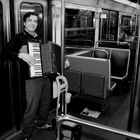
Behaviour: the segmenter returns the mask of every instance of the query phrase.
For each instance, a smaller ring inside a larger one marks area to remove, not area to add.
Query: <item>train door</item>
[[[30,12],[37,12],[39,15],[39,19],[37,32],[40,38],[43,42],[46,42],[48,39],[48,23],[47,25],[48,19],[48,5],[46,0],[14,0],[13,3],[11,3],[11,11],[12,22],[12,27],[14,30],[14,34],[12,35],[22,32],[23,28],[23,19],[22,19],[25,13]],[[21,79],[22,77],[20,73],[22,70],[20,69],[19,62],[12,64],[13,72],[14,73],[13,76],[14,89],[14,93],[16,96],[15,102],[16,106],[16,113],[15,111],[16,117],[16,125],[19,130],[21,122],[22,121],[23,113],[25,110],[26,101],[24,88],[23,84],[24,85]]]
[[[0,137],[3,137],[11,132],[15,131],[15,127],[14,114],[14,110],[13,97],[11,79],[12,77],[9,75],[11,74],[10,69],[10,65],[9,63],[5,63],[2,61],[2,57],[1,52],[2,54],[2,49],[3,49],[7,41],[9,40],[10,36],[10,13],[9,4],[9,0],[0,0],[0,84],[1,82],[0,89],[0,93],[1,91],[0,98],[0,113],[1,111],[0,120]]]

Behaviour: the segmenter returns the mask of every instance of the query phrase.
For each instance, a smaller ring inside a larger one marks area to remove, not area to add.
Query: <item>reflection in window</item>
[[[3,28],[3,10],[2,3],[0,3],[0,55],[1,57],[1,52],[4,44],[3,39],[4,41],[3,37],[4,35]],[[2,63],[1,61],[2,61],[0,56],[0,67]]]
[[[121,19],[120,32],[120,36],[122,34],[126,34],[127,36],[127,40],[132,41],[133,41],[134,37],[137,33],[134,31],[138,31],[136,29],[136,19],[135,15],[134,17],[122,15]]]
[[[35,12],[39,14],[39,18],[38,27],[36,31],[42,41],[43,41],[43,10],[42,6],[38,4],[34,4],[22,3],[20,13],[21,11],[21,24],[22,28],[21,26],[22,30],[23,30],[23,17],[25,13],[30,12]]]
[[[92,47],[92,46],[94,43],[94,37],[95,31],[94,22],[94,15],[95,13],[91,11],[86,10],[72,9],[66,9],[65,14],[65,46],[69,46],[82,47]]]

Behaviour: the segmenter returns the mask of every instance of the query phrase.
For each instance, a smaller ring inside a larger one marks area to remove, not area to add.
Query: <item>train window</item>
[[[66,8],[65,13],[65,46],[70,46],[81,47],[92,47],[94,43],[94,36],[95,32],[94,21],[95,12],[88,10],[74,9],[70,9]]]
[[[130,16],[122,15],[121,17],[120,30],[120,34],[119,32],[120,36],[119,36],[121,39],[121,35],[124,34],[127,36],[126,40],[131,41],[133,41],[134,37],[134,36],[138,33],[134,31],[138,31],[136,29],[136,17],[134,16]]]
[[[37,30],[38,35],[39,35],[41,40],[43,41],[43,37],[44,39],[42,32],[43,34],[43,9],[42,5],[33,3],[33,4],[26,3],[22,3],[21,6],[20,10],[21,18],[21,24],[20,24],[22,27],[21,27],[23,31],[23,28],[23,17],[25,13],[30,12],[35,12],[39,14],[39,19],[38,26],[39,28]]]
[[[3,36],[4,36],[3,33],[3,10],[2,3],[0,3],[0,53],[1,55],[2,48],[4,44],[3,39],[4,41]],[[2,61],[0,57],[0,67],[2,63],[1,61]]]
[[[117,36],[118,20],[118,13],[116,11],[104,10],[103,10],[101,15],[100,18],[100,40],[104,40],[108,41],[108,40],[112,41],[116,41],[117,40]]]

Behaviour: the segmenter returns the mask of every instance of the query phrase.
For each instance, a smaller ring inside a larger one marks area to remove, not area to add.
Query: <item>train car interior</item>
[[[45,76],[49,76],[51,83],[51,105],[48,120],[52,125],[52,129],[39,130],[35,127],[32,135],[31,140],[134,140],[140,140],[140,92],[140,72],[139,68],[140,60],[139,48],[140,36],[140,0],[85,0],[35,0],[0,0],[0,80],[1,84],[0,89],[0,109],[1,113],[0,118],[0,140],[20,140],[22,133],[21,125],[26,105],[25,90],[23,86],[23,81],[21,73],[24,70],[20,68],[20,61],[4,61],[2,55],[4,48],[13,36],[23,31],[24,22],[22,18],[26,12],[37,12],[39,16],[38,27],[41,27],[36,30],[42,42],[41,59],[42,70],[45,71],[49,68],[47,64],[53,69],[53,65],[56,70],[53,74],[45,72]],[[48,59],[49,52],[54,61]],[[49,51],[45,46],[50,46]]]

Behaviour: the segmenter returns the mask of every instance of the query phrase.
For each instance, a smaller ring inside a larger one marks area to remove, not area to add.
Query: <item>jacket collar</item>
[[[35,32],[35,35],[30,34],[30,33],[25,30],[22,32],[28,37],[32,39],[37,39],[38,37],[38,36]]]

